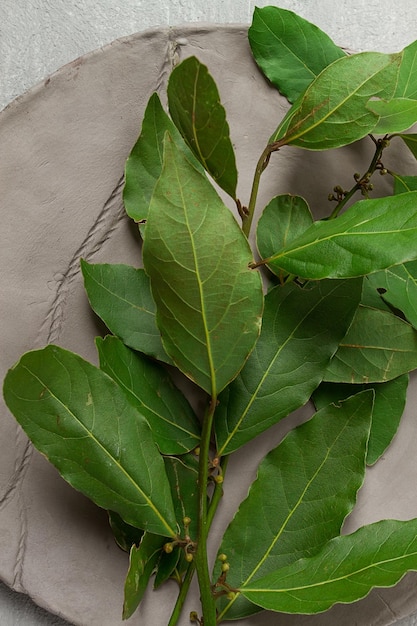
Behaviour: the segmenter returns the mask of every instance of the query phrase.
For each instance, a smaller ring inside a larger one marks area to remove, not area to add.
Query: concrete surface
[[[156,0],[0,0],[0,108],[27,89],[64,64],[89,51],[108,43],[116,38],[149,28],[192,22],[249,23],[254,5],[265,6],[274,2],[239,0]],[[356,50],[375,49],[383,51],[398,50],[417,38],[417,4],[412,0],[368,0],[366,4],[361,0],[336,0],[320,0],[281,0],[278,5],[295,11],[318,25],[334,38],[337,43]],[[0,583],[0,625],[5,626],[61,626],[66,623],[36,607],[27,597],[12,592]],[[398,626],[416,626],[417,615],[396,622]]]

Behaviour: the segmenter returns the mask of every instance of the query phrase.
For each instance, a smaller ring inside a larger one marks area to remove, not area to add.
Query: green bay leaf
[[[266,296],[262,330],[258,341],[245,366],[237,377],[220,396],[215,416],[215,430],[219,456],[232,452],[307,402],[315,388],[319,385],[327,369],[329,363],[350,324],[360,299],[362,279],[349,281],[322,281],[303,289],[293,283],[272,289]]]
[[[177,573],[183,573],[183,570],[186,570],[186,567],[182,568],[181,565],[183,560],[187,567],[189,565],[183,557],[183,552],[181,548],[177,547],[170,553],[162,552],[156,566],[155,577],[153,586],[155,590],[157,589],[171,578],[175,578]]]
[[[110,527],[114,538],[118,546],[125,552],[130,553],[131,547],[134,544],[138,545],[144,533],[144,531],[128,524],[121,518],[119,514],[112,511],[108,511],[108,518]]]
[[[396,98],[404,98],[417,99],[417,41],[415,41],[403,49],[402,61],[400,67],[395,95]]]
[[[378,115],[369,110],[368,103],[371,97],[390,100],[395,90],[398,72],[402,57],[401,53],[390,55],[373,52],[364,52],[338,59],[323,70],[294,104],[272,137],[271,142],[279,141],[284,145],[292,145],[311,150],[324,150],[344,146],[360,139],[373,131],[379,119]]]
[[[165,455],[184,454],[199,445],[200,439],[200,424],[189,403],[180,390],[174,385],[165,368],[159,364],[151,361],[139,353],[134,352],[123,344],[118,338],[109,336],[103,339],[99,338],[96,341],[100,362],[100,368],[116,381],[119,386],[126,391],[127,396],[140,413],[147,419],[160,452]]]
[[[125,164],[125,182],[123,192],[123,200],[127,214],[138,223],[146,221],[150,201],[154,188],[162,170],[163,144],[165,132],[169,132],[178,147],[190,161],[193,165],[199,168],[199,164],[185,143],[176,127],[163,108],[158,95],[154,93],[149,100],[145,111],[140,135],[131,152]]]
[[[314,404],[318,410],[331,403],[337,403],[363,390],[370,389],[374,390],[375,398],[372,417],[372,422],[367,453],[367,465],[373,465],[380,458],[390,444],[398,429],[405,406],[409,377],[408,373],[385,383],[361,384],[344,384],[322,383],[313,394]]]
[[[287,613],[306,614],[313,614],[325,611],[337,603],[352,603],[366,596],[373,587],[392,587],[410,570],[417,571],[417,519],[407,521],[385,520],[361,528],[353,534],[337,537],[330,541],[318,555],[300,561],[269,574],[241,589],[241,593],[251,601],[266,609]]]
[[[371,275],[366,278],[371,288],[375,289],[380,295],[383,300],[402,312],[409,323],[417,330],[417,261],[410,261],[410,262],[390,267],[383,271]]]
[[[220,96],[216,85],[206,66],[199,62],[196,57],[190,57],[175,67],[170,76],[167,91],[170,114],[176,126],[196,158],[221,188],[233,198],[236,198],[237,173],[234,150],[230,138],[228,125],[224,108],[220,101]]]
[[[249,41],[254,59],[265,75],[278,90],[292,102],[300,95],[324,68],[337,59],[345,56],[343,50],[334,44],[330,37],[316,26],[293,12],[274,6],[266,6],[262,8],[255,7],[252,23],[248,33]]]
[[[273,198],[264,209],[257,225],[257,234],[256,234],[258,250],[262,258],[267,258],[271,256],[278,250],[286,246],[299,236],[303,234],[313,223],[313,218],[307,202],[301,197],[288,194],[284,194]]]
[[[290,432],[276,449],[270,452],[260,464],[257,477],[248,494],[225,533],[219,552],[227,555],[230,566],[227,581],[231,586],[242,590],[253,586],[251,582],[272,571],[279,570],[303,557],[315,554],[332,538],[339,535],[344,520],[355,504],[357,491],[362,484],[365,470],[365,457],[373,405],[373,392],[367,391],[354,396],[337,406],[332,405],[323,409],[307,422]],[[239,592],[232,600],[221,599],[220,619],[237,619],[257,611]]]
[[[372,132],[375,134],[383,134],[398,133],[408,129],[417,122],[417,100],[413,100],[405,98],[395,98],[389,101],[383,100],[371,100],[368,104],[368,108],[379,116],[379,120]]]
[[[165,540],[165,538],[145,532],[138,546],[132,545],[130,552],[129,567],[125,582],[124,589],[123,619],[127,619],[131,617],[138,607],[142,599],[151,576],[155,568],[162,550]]]
[[[174,503],[176,511],[176,515],[181,525],[183,519],[187,517],[191,520],[186,533],[184,528],[183,535],[188,534],[193,540],[197,540],[198,514],[198,459],[191,454],[187,454],[176,457],[172,456],[164,457],[165,466],[174,499]]]
[[[401,175],[394,173],[392,175],[394,179],[394,194],[397,195],[401,193],[405,193],[411,191],[417,191],[417,176],[411,176]]]
[[[143,269],[120,264],[90,264],[81,259],[81,267],[84,279],[84,284],[91,307],[103,321],[111,332],[122,340],[127,346],[166,363],[172,364],[162,345],[160,333],[156,324],[156,306],[152,296],[149,279]]]
[[[176,537],[176,522],[171,494],[162,458],[155,444],[147,421],[131,404],[116,383],[102,371],[75,354],[52,345],[43,349],[26,353],[8,373],[4,383],[4,395],[7,405],[37,449],[57,468],[65,480],[101,507],[116,512],[130,525],[164,536]]]
[[[281,270],[312,280],[327,278],[346,278],[368,274],[407,261],[414,260],[417,255],[417,192],[413,191],[399,195],[357,202],[344,213],[333,220],[317,221],[300,236],[283,249],[263,261],[279,277]]]
[[[357,310],[351,326],[343,339],[324,376],[323,380],[330,382],[352,383],[356,384],[373,382],[382,383],[388,381],[417,368],[417,332],[410,324],[388,311],[360,305]]]
[[[157,322],[165,349],[179,369],[209,394],[216,396],[238,373],[253,348],[259,334],[263,304],[262,286],[259,273],[248,269],[252,256],[248,243],[232,214],[223,203],[205,176],[194,169],[167,138],[165,145],[165,166],[154,192],[147,221],[143,253],[144,267],[150,278],[153,296],[157,306]]]

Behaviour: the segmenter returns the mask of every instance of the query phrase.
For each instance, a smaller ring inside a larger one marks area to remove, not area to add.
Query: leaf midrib
[[[127,394],[131,395],[135,400],[139,402],[142,407],[150,412],[154,415],[159,418],[167,424],[183,432],[198,441],[200,440],[200,437],[191,431],[173,421],[154,409],[150,406],[144,401],[118,377],[117,373],[112,367],[111,370],[118,385],[125,390]]]
[[[320,125],[326,122],[328,118],[355,96],[360,90],[365,85],[379,73],[387,68],[389,64],[387,63],[384,67],[380,68],[373,74],[367,77],[362,83],[345,98],[338,102],[337,106],[334,107],[328,111],[328,113],[309,126],[304,130],[297,134],[287,136],[288,132],[283,139],[283,142],[285,138],[285,143],[289,143],[297,140],[307,133],[309,133]],[[303,107],[308,94],[306,94],[303,99],[300,105],[299,111],[302,110]],[[346,57],[341,57],[341,61]],[[312,113],[317,109],[315,108]],[[337,63],[337,59],[334,63]],[[294,112],[295,115],[298,112]],[[378,117],[375,113],[375,117]]]
[[[417,556],[417,551],[406,553],[397,557],[374,562],[368,565],[353,571],[345,575],[308,585],[278,589],[249,588],[245,587],[241,589],[245,591],[264,593],[285,593],[320,587],[337,582],[345,580],[367,571],[376,567],[380,567],[386,564],[394,563],[405,558]]]
[[[217,454],[221,457],[225,449],[226,449],[230,442],[239,430],[241,425],[253,404],[257,400],[258,394],[277,359],[300,327],[316,308],[322,304],[322,303],[328,296],[322,295],[313,308],[309,309],[299,322],[296,327],[294,327],[291,333],[280,347],[268,366],[264,371],[264,373],[250,400],[240,418]],[[255,351],[256,353],[256,346]]]
[[[281,527],[268,548],[262,558],[243,583],[243,588],[246,589],[245,584],[251,580],[259,569],[264,563],[268,557],[271,551],[285,530],[288,524],[302,503],[305,495],[310,487],[318,476],[329,457],[332,450],[354,417],[353,415],[345,424],[343,428],[334,439],[331,446],[328,447],[325,455],[322,461],[310,479],[301,493],[296,503],[289,512]],[[219,617],[225,615],[237,599],[239,595],[238,592],[225,608]]]
[[[304,67],[313,78],[313,80],[318,76],[302,59],[300,56],[295,53],[295,51],[290,48],[283,40],[278,38],[278,37],[275,33],[270,27],[268,23],[266,23],[262,16],[258,16],[262,22],[264,26],[273,36],[280,44],[283,47],[294,57],[299,61],[300,65]],[[304,35],[302,31],[300,32]]]
[[[384,236],[392,234],[415,232],[417,232],[417,226],[413,227],[407,228],[401,228],[383,231],[363,231],[354,232],[347,230],[341,233],[336,233],[320,238],[318,238],[305,244],[290,249],[286,251],[284,250],[264,260],[264,263],[272,263],[295,253],[301,252],[313,246],[321,244],[321,243],[342,237],[348,237],[352,238],[358,236],[358,237],[365,236],[367,237],[372,236]],[[341,246],[345,249],[347,247]]]
[[[113,291],[109,288],[102,282],[101,282],[91,273],[89,273],[89,278],[96,283],[97,286],[105,291],[122,302],[127,304],[136,310],[144,312],[154,317],[155,317],[155,312],[148,309],[143,306],[138,305],[124,297],[115,291]]]
[[[23,365],[22,367],[36,380],[37,380],[42,387],[49,392],[50,396],[70,415],[86,434],[104,453],[117,467],[120,471],[141,495],[149,507],[161,522],[163,526],[167,529],[169,536],[176,537],[176,533],[169,525],[157,508],[136,482],[118,461],[111,455],[97,438],[93,434],[79,419],[68,406],[55,395],[50,387],[46,384],[27,366]],[[58,361],[59,364],[64,367],[70,377],[68,370],[62,362]],[[88,385],[91,393],[91,388],[88,381]]]
[[[177,180],[178,188],[180,192],[186,225],[190,240],[195,270],[195,274],[198,288],[200,303],[201,315],[205,340],[205,345],[207,352],[209,366],[211,393],[211,397],[213,398],[217,397],[216,373],[214,364],[207,318],[205,299],[204,295],[203,282],[201,278],[197,252],[197,248],[195,244],[193,232],[190,224],[187,206],[184,196],[181,183],[181,179],[176,161],[173,159],[173,164],[175,168],[175,173]]]

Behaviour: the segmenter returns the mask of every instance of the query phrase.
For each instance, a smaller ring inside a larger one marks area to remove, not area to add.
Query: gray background
[[[31,86],[70,61],[119,37],[159,26],[176,25],[188,22],[249,23],[255,3],[259,7],[274,4],[273,0],[253,2],[249,0],[142,0],[0,0],[0,109]],[[388,52],[399,50],[417,38],[417,3],[413,0],[316,0],[281,0],[277,5],[294,11],[320,26],[340,45],[356,50],[378,50]],[[0,626],[59,626],[66,623],[34,606],[28,598],[10,591],[0,583]],[[416,626],[417,615],[398,621],[398,626]]]

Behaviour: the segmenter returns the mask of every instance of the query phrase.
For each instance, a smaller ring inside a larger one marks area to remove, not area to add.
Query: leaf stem
[[[187,596],[190,585],[194,574],[195,568],[194,562],[189,564],[189,565],[183,581],[180,588],[180,591],[177,598],[175,606],[167,626],[176,626],[181,614],[185,600]]]
[[[215,601],[211,589],[211,583],[208,563],[207,548],[208,533],[210,524],[208,514],[207,491],[209,468],[209,456],[211,435],[214,415],[217,402],[217,396],[212,396],[204,418],[200,448],[200,454],[198,480],[199,490],[199,512],[197,542],[197,547],[195,557],[195,564],[199,585],[201,602],[204,620],[204,626],[216,626],[216,612]]]
[[[266,168],[269,162],[272,153],[279,150],[280,147],[286,143],[282,140],[268,144],[261,155],[256,166],[250,197],[249,204],[242,218],[242,230],[247,237],[249,237],[250,232],[255,210],[261,175]]]
[[[223,484],[216,483],[215,487],[210,504],[208,509],[207,520],[208,526],[210,530],[210,528],[219,504],[223,495]],[[222,472],[223,480],[225,475],[229,458],[229,454],[223,458],[221,464]]]
[[[389,138],[386,136],[377,140],[371,135],[370,136],[376,147],[373,158],[365,174],[362,176],[355,174],[356,183],[351,190],[343,194],[343,199],[340,200],[331,214],[328,219],[333,219],[338,216],[340,212],[356,192],[360,190],[365,194],[370,190],[369,183],[372,176],[381,165],[380,159],[384,150],[389,144]]]
[[[176,625],[181,614],[182,610],[195,570],[195,563],[193,560],[189,565],[180,589],[175,606],[167,626],[176,626]],[[222,484],[218,484],[216,483],[212,498],[209,505],[207,515],[207,521],[208,529],[209,531],[218,506],[223,494],[223,488]],[[227,456],[222,459],[222,474],[225,475],[229,458],[229,456]]]
[[[189,565],[183,581],[180,590],[176,603],[169,622],[167,626],[176,626],[176,625],[181,614],[182,610],[195,570],[195,563],[193,560]],[[208,507],[207,518],[208,530],[210,530],[211,525],[220,501],[223,495],[223,488],[222,484],[218,484],[216,483],[212,498]],[[225,456],[222,460],[222,474],[225,475],[229,458],[229,456]]]

